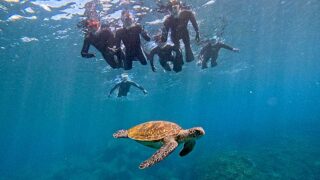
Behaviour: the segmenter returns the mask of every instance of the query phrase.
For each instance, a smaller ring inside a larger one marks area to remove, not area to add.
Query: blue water
[[[111,70],[101,58],[83,59],[80,55],[83,39],[82,32],[76,28],[85,1],[40,1],[0,2],[0,179],[159,179],[320,179],[320,32],[320,2],[316,0],[303,1],[269,0],[219,0],[207,6],[202,6],[208,1],[202,0],[186,2],[191,5],[196,12],[202,38],[213,37],[221,25],[221,16],[228,21],[223,36],[226,43],[241,49],[239,54],[221,50],[217,67],[201,70],[194,62],[186,64],[181,73],[164,73],[157,63],[158,72],[152,73],[150,66],[142,66],[138,63],[134,64],[134,69],[128,72],[132,79],[145,87],[149,93],[146,97],[140,91],[133,88],[127,98],[107,98],[107,93],[123,70]],[[126,129],[143,122],[157,119],[174,121],[184,128],[202,126],[207,134],[197,141],[197,145],[190,155],[180,158],[178,154],[181,147],[163,161],[148,169],[139,170],[138,165],[154,153],[154,150],[128,139],[112,139],[112,133],[119,129]],[[161,26],[146,24],[163,16],[151,13],[141,19],[146,29],[153,34]],[[192,40],[192,46],[196,55],[199,51],[200,47]],[[26,17],[37,17],[12,20],[14,14]],[[67,14],[68,19],[53,18],[58,14]],[[145,1],[146,7],[155,7],[154,1]],[[28,13],[24,8],[31,7],[36,13]],[[190,26],[191,38],[194,39],[194,31]]]

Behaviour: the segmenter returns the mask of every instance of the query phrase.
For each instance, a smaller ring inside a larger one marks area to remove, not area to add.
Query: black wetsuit
[[[164,27],[162,33],[162,38],[163,41],[167,41],[168,33],[171,28],[171,38],[173,42],[176,46],[180,48],[180,40],[182,39],[185,46],[186,60],[188,62],[190,62],[194,60],[194,56],[191,48],[190,41],[189,33],[187,27],[189,20],[192,24],[196,32],[198,33],[199,31],[198,25],[195,19],[195,17],[192,11],[187,10],[183,10],[178,14],[180,15],[176,18],[172,15],[168,16],[165,20],[164,23]]]
[[[116,46],[119,51],[121,48],[121,41],[122,41],[125,47],[125,51],[124,70],[128,70],[132,69],[132,63],[135,59],[139,60],[141,64],[146,65],[147,65],[147,61],[145,55],[141,46],[140,35],[147,41],[150,41],[151,38],[148,35],[143,29],[141,26],[137,24],[132,26],[128,28],[122,28],[117,30],[116,33]]]
[[[145,89],[141,86],[132,81],[128,81],[130,80],[126,81],[122,81],[117,84],[111,89],[109,94],[111,95],[115,89],[119,88],[118,91],[118,95],[117,95],[118,97],[127,96],[128,93],[130,89],[131,85],[136,87],[143,91],[145,91]]]
[[[98,30],[96,33],[89,33],[85,35],[83,46],[81,53],[82,57],[89,58],[95,57],[95,55],[93,54],[88,52],[91,44],[92,45],[97,49],[97,50],[101,52],[102,55],[108,64],[113,68],[119,68],[123,66],[122,63],[122,58],[123,58],[120,51],[116,54],[108,48],[112,48],[115,44],[115,39],[114,35],[111,31],[106,28]],[[115,55],[117,55],[118,59],[117,62],[114,56]]]
[[[163,46],[164,47],[158,46],[155,47],[150,51],[149,58],[152,69],[154,67],[153,63],[154,55],[158,54],[160,65],[167,71],[171,71],[171,67],[169,66],[168,62],[172,62],[173,64],[173,70],[176,72],[178,72],[182,70],[182,66],[183,62],[182,56],[181,49],[177,48],[178,47],[171,45],[167,44]],[[175,56],[174,57],[173,52],[175,52]]]
[[[217,60],[220,49],[223,48],[230,50],[233,50],[233,48],[228,45],[225,44],[221,42],[218,42],[214,44],[210,43],[206,44],[201,50],[199,54],[201,64],[202,68],[203,69],[207,68],[207,63],[211,58],[211,67],[213,67],[217,65],[216,59]]]

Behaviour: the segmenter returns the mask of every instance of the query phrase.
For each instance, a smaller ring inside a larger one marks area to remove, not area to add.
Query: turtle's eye
[[[197,137],[198,137],[202,135],[202,132],[199,130],[195,130],[194,134],[196,138]]]
[[[199,136],[199,134],[200,132],[196,130],[192,129],[194,130],[191,130],[191,133],[193,137],[195,137]]]

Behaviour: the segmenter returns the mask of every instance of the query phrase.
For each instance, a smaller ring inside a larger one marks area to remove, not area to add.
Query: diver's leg
[[[164,60],[159,60],[161,66],[167,71],[171,71],[171,68],[168,63]]]
[[[173,66],[173,71],[178,72],[180,72],[182,69],[182,65],[177,63],[174,63]]]
[[[115,60],[114,54],[112,53],[107,52],[103,53],[103,56],[105,60],[111,67],[111,68],[116,69],[114,68],[119,68],[119,66],[117,62]]]
[[[188,32],[184,32],[182,35],[182,39],[185,46],[186,60],[186,62],[190,62],[194,60],[194,56],[191,48],[190,41],[189,33]]]
[[[123,68],[124,66],[125,59],[125,55],[123,51],[121,50],[117,52],[116,51],[115,55],[117,58],[118,63],[117,61],[119,68]]]
[[[132,69],[132,65],[133,57],[127,54],[126,53],[124,64],[124,70],[131,70]]]
[[[202,65],[202,69],[204,69],[208,68],[207,63],[209,61],[210,57],[203,57],[201,64]]]
[[[217,61],[216,63],[217,57],[218,56],[214,56],[212,57],[211,58],[211,67],[213,67],[217,66]]]
[[[180,50],[181,52],[180,44],[180,40],[178,36],[179,35],[173,36],[172,34],[171,39],[174,45],[174,49]]]
[[[178,39],[172,39],[173,44],[174,42],[174,47],[176,51],[176,55],[174,63],[176,63],[176,62],[180,64],[181,64],[181,67],[184,63],[183,58],[182,51],[180,47],[180,40]]]
[[[173,56],[170,58],[172,62],[173,66],[173,71],[178,72],[180,72],[182,69],[183,62],[182,57],[182,55],[180,51],[179,50],[179,55],[177,52],[175,57]]]
[[[143,48],[140,48],[138,53],[137,56],[138,59],[142,65],[147,65],[147,59],[142,49]]]
[[[182,49],[178,49],[176,52],[176,54],[174,58],[173,59],[173,70],[176,72],[180,72],[182,70],[183,62],[183,58],[181,50]]]

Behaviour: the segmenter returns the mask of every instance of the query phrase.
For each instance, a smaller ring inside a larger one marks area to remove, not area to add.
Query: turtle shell
[[[174,123],[166,121],[148,121],[150,122],[143,123],[133,127],[132,128],[128,130],[128,137],[135,140],[144,141],[153,141],[160,140],[164,138],[169,136],[173,136],[178,134],[182,128],[178,125]]]

